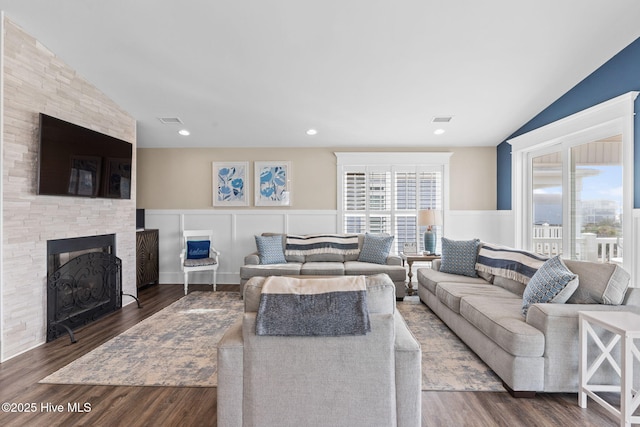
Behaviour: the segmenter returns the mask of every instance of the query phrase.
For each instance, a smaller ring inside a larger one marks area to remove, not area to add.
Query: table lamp
[[[418,225],[427,226],[424,236],[424,246],[425,252],[431,253],[435,253],[436,247],[436,232],[434,226],[442,225],[441,211],[434,209],[425,209],[418,212]]]

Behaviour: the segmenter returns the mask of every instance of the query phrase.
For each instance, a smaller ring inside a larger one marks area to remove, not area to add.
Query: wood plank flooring
[[[0,403],[6,402],[14,404],[14,409],[33,409],[23,413],[0,412],[0,426],[174,426],[216,426],[216,388],[155,387],[92,386],[37,384],[41,379],[112,338],[183,296],[182,285],[155,285],[140,291],[140,298],[144,307],[140,309],[132,304],[76,332],[77,343],[72,345],[65,336],[0,364]],[[422,426],[595,426],[600,427],[618,425],[610,414],[590,400],[587,410],[578,407],[576,394],[538,394],[534,399],[515,399],[505,392],[422,392]],[[219,291],[236,290],[235,285],[218,285]],[[211,290],[209,286],[194,285],[191,290]],[[74,405],[85,412],[70,411]]]

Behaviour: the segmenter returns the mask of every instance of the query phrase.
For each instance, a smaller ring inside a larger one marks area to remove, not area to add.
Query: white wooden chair
[[[213,291],[216,292],[216,286],[218,263],[218,257],[220,252],[215,249],[212,244],[213,236],[213,230],[183,230],[183,247],[180,256],[181,265],[184,276],[184,288],[185,296],[188,292],[188,275],[190,272],[203,271],[212,271],[212,281]],[[188,253],[189,246],[192,246],[191,254]],[[206,253],[207,243],[203,243],[208,241],[208,253]],[[189,257],[194,254],[196,257]]]

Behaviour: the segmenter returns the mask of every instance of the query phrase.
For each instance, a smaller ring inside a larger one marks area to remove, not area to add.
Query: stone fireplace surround
[[[47,240],[107,234],[116,234],[118,255],[122,262],[122,291],[136,296],[135,259],[136,156],[136,123],[134,118],[40,43],[5,16],[2,22],[3,51],[0,59],[3,85],[1,142],[2,148],[2,228],[0,300],[0,363],[46,342],[46,320]],[[133,143],[132,199],[120,200],[46,196],[36,196],[38,137],[38,115],[42,112]],[[123,297],[123,305],[134,302],[133,298]]]

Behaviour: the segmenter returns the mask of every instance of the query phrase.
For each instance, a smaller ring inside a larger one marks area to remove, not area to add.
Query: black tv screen
[[[41,195],[50,195],[131,199],[132,144],[122,140],[40,113],[40,140],[38,162],[38,182],[37,193]]]

